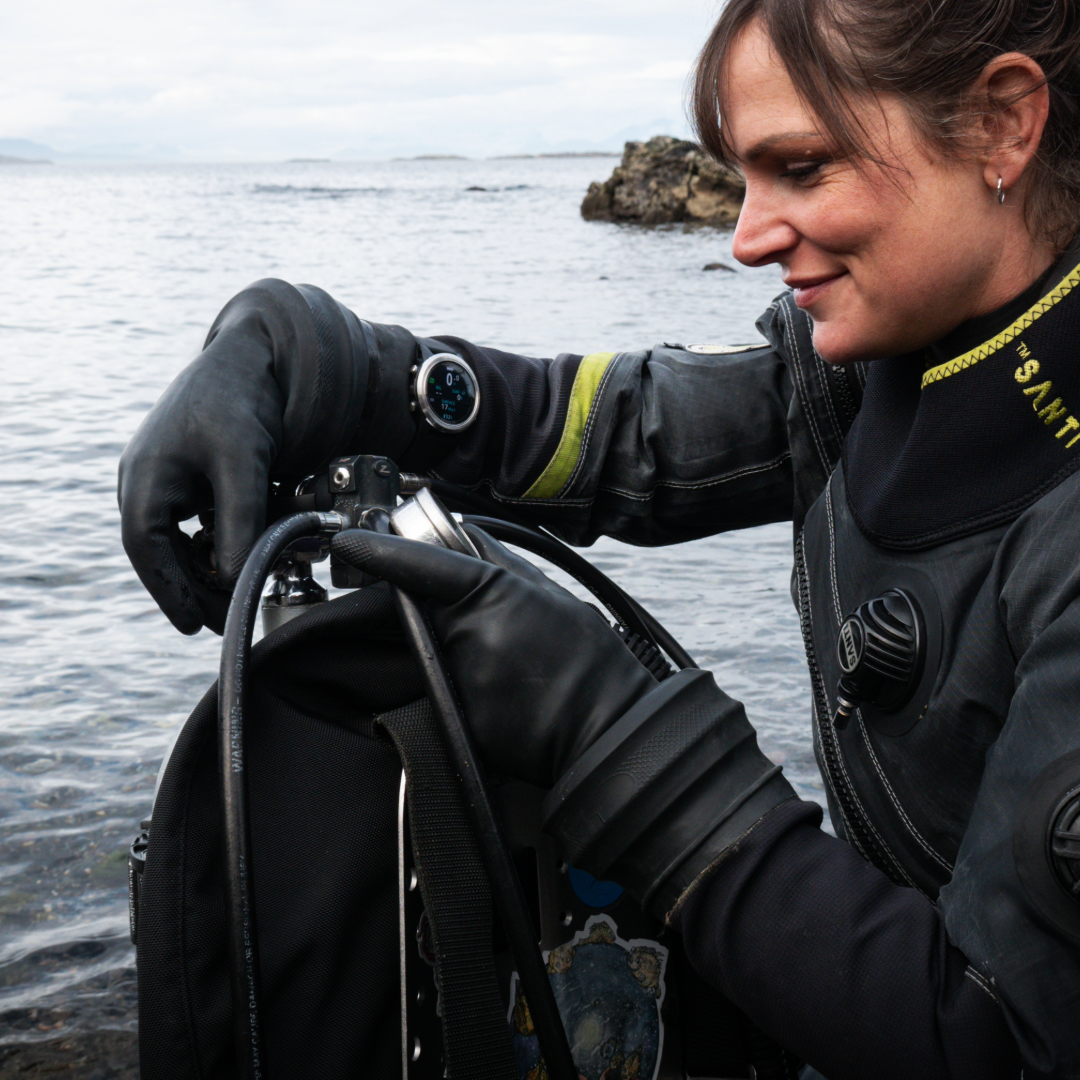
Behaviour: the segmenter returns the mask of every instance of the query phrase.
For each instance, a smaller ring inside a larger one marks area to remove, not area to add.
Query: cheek
[[[854,187],[838,205],[825,207],[820,217],[806,228],[807,239],[836,254],[849,274],[833,298],[813,310],[815,347],[825,359],[838,363],[900,353],[921,347],[948,332],[956,322],[957,296],[965,293],[971,276],[978,263],[953,201],[908,197],[903,189],[884,181]]]
[[[907,203],[898,192],[887,185],[871,183],[860,174],[853,172],[823,186],[816,199],[808,200],[800,225],[800,232],[811,243],[825,251],[844,257],[848,270],[858,264],[849,260],[869,262],[889,258],[892,251],[909,231],[904,220]]]

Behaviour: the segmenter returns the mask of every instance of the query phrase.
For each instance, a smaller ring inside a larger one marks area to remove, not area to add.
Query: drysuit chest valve
[[[842,673],[837,688],[838,707],[833,722],[838,731],[845,728],[853,711],[863,703],[885,712],[897,711],[911,700],[920,681],[926,653],[926,628],[922,613],[912,595],[901,589],[892,589],[860,605],[841,625],[837,643],[838,661]]]

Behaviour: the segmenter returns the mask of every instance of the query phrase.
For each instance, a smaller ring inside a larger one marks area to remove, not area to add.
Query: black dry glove
[[[600,614],[478,529],[468,529],[486,562],[425,543],[353,529],[335,536],[331,551],[342,559],[429,601],[427,612],[484,763],[493,771],[546,788],[616,719],[657,683]]]
[[[767,812],[795,794],[776,766],[762,754],[742,706],[717,688],[710,673],[691,668],[657,684],[606,622],[592,610],[478,529],[467,528],[485,561],[402,538],[351,530],[334,537],[333,550],[341,559],[428,600],[428,613],[481,755],[489,768],[552,790],[544,804],[545,828],[559,838],[571,862],[598,877],[616,880],[656,914],[665,917],[698,877]]]
[[[416,339],[402,328],[365,324],[320,289],[267,278],[245,289],[227,304],[212,326],[203,352],[172,382],[132,438],[120,460],[118,493],[124,546],[143,583],[176,628],[190,635],[206,625],[220,634],[234,581],[253,542],[265,528],[269,480],[296,481],[313,474],[334,455],[368,449],[355,443],[360,428],[363,442],[397,458],[415,437],[416,423],[408,408],[408,371],[419,353]],[[214,567],[201,566],[179,522],[214,507]]]

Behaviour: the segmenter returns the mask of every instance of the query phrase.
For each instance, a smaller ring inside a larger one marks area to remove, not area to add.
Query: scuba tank
[[[361,524],[477,555],[467,534],[438,500],[490,513],[461,519],[554,562],[588,588],[611,615],[629,648],[657,678],[693,661],[657,621],[587,561],[545,532],[491,515],[506,513],[472,494],[398,472],[385,457],[356,456],[332,461],[326,473],[272,507],[273,523],[253,549],[235,590],[223,641],[221,676],[189,718],[162,768],[152,816],[131,847],[131,924],[139,971],[141,1076],[146,1080],[199,1076],[256,1080],[293,1076],[573,1080],[794,1077],[795,1063],[691,971],[678,940],[611,882],[598,882],[572,866],[539,827],[542,790],[517,782],[485,781],[423,615],[413,600],[330,556],[333,584],[354,591],[331,601],[311,573],[337,530]],[[260,594],[268,577],[262,642],[250,647]]]

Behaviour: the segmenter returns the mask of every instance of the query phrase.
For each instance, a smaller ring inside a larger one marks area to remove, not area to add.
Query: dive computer
[[[413,409],[419,408],[428,423],[437,430],[454,433],[464,431],[476,420],[480,405],[480,389],[474,372],[462,358],[452,353],[436,353],[413,368]]]

